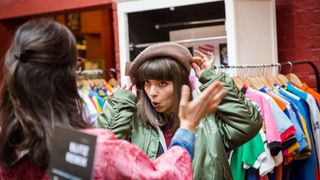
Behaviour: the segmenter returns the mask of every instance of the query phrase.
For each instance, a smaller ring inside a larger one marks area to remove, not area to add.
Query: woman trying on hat
[[[255,136],[261,128],[262,124],[261,116],[250,102],[244,98],[243,94],[238,90],[230,77],[223,73],[218,73],[211,69],[207,59],[202,53],[196,52],[201,56],[193,58],[187,48],[174,43],[166,43],[151,46],[147,48],[139,54],[133,62],[130,68],[129,73],[133,85],[129,85],[124,89],[120,89],[107,99],[104,108],[104,113],[99,118],[96,124],[97,127],[103,127],[112,130],[118,138],[125,139],[137,145],[152,159],[156,158],[166,151],[174,134],[181,125],[181,118],[185,112],[180,109],[181,105],[179,100],[181,95],[181,89],[183,85],[187,85],[191,88],[189,80],[191,65],[202,85],[199,90],[203,90],[212,84],[224,84],[224,89],[227,93],[223,98],[220,105],[216,104],[215,112],[207,114],[202,120],[197,128],[192,130],[195,132],[196,141],[193,160],[193,173],[194,179],[233,179],[227,158],[227,151],[234,149],[238,147]],[[220,98],[225,94],[221,91],[217,91],[211,94]],[[200,113],[195,109],[188,109],[191,113],[195,114]]]

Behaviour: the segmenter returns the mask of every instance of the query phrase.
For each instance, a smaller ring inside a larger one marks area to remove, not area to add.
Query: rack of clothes
[[[242,180],[245,179],[308,179],[319,179],[320,139],[319,125],[320,117],[320,94],[298,79],[302,84],[296,84],[292,77],[292,72],[286,75],[280,74],[281,64],[265,64],[253,65],[227,66],[216,66],[217,71],[222,71],[233,75],[234,84],[243,92],[244,97],[251,100],[261,114],[264,123],[263,127],[255,137],[237,149],[232,151],[229,158],[234,179]]]
[[[103,77],[104,70],[99,69],[95,70],[87,70],[79,71],[77,74],[77,79],[78,93],[82,99],[84,103],[83,105],[84,109],[83,111],[84,113],[84,117],[86,118],[90,125],[93,125],[96,121],[100,112],[101,114],[107,96],[112,93],[114,87],[107,82]]]
[[[314,74],[316,78],[317,87],[317,91],[320,92],[320,76],[319,71],[317,67],[314,63],[316,61],[311,61],[305,60],[307,61],[298,61],[290,62],[290,61],[283,63],[279,64],[282,66],[290,65],[291,66],[290,71],[291,74],[293,65],[303,65],[305,64],[310,66],[313,70]],[[292,78],[289,77],[287,77],[293,81],[298,80],[300,79],[296,77],[295,74],[292,74]],[[317,62],[319,62],[318,60]]]

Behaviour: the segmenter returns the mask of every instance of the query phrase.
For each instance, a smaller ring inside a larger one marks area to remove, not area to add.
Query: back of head
[[[2,129],[0,135],[0,161],[2,165],[11,165],[17,158],[15,150],[29,150],[28,156],[37,164],[41,167],[47,168],[49,157],[49,151],[53,127],[57,124],[75,128],[83,128],[88,126],[83,119],[81,111],[81,100],[77,92],[76,79],[76,65],[77,55],[75,39],[70,31],[64,26],[56,22],[44,19],[38,19],[32,20],[22,25],[17,31],[11,46],[7,52],[4,64],[4,79],[1,85],[0,118],[0,124]]]

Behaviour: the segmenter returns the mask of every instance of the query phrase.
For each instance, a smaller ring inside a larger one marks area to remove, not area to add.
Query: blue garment
[[[300,119],[299,117],[299,122],[292,108],[293,104],[289,102],[290,101],[286,99],[280,95],[272,91],[265,88],[261,91],[263,92],[267,92],[281,101],[286,105],[287,109],[284,111],[286,116],[287,116],[292,123],[297,132],[293,133],[296,138],[299,145],[299,147],[297,151],[297,153],[299,153],[308,146],[307,140],[305,135],[302,129],[301,122],[300,124]]]
[[[304,99],[305,101],[307,98],[307,93],[295,87],[289,82],[288,82],[286,86],[286,89],[296,95]]]
[[[245,180],[259,180],[260,178],[259,171],[258,169],[250,168],[246,171],[246,175]]]
[[[89,96],[92,98],[94,95],[96,97],[100,107],[103,108],[104,106],[104,102],[103,98],[100,97],[95,91],[89,90]]]
[[[307,93],[302,91],[299,89],[288,83],[289,87],[288,86],[288,90],[292,91],[294,94],[304,99],[305,100],[307,105],[308,105],[308,109],[310,120],[311,127],[313,135],[313,139],[315,146],[315,151],[318,159],[320,160],[320,150],[319,152],[320,146],[320,134],[319,125],[320,113],[315,98],[311,95]]]
[[[280,87],[279,88],[279,93],[288,99],[296,105],[299,110],[300,114],[301,113],[305,120],[306,121],[310,122],[310,119],[307,106],[305,102],[302,98],[298,97],[295,95],[287,91]]]
[[[292,170],[290,175],[290,179],[307,179],[314,180],[315,178],[315,173],[317,170],[316,166],[317,164],[316,159],[314,142],[312,141],[312,137],[311,124],[307,109],[304,100],[287,91],[280,87],[278,87],[279,89],[279,93],[293,102],[298,108],[305,120],[308,132],[310,137],[311,143],[311,153],[310,157],[306,158],[307,159],[297,161],[293,161],[292,166]]]
[[[293,124],[288,117],[276,103],[275,101],[270,95],[266,94],[265,94],[271,109],[273,115],[276,122],[277,127],[279,134],[282,134],[292,126],[293,126]],[[265,93],[269,90],[267,88],[263,88],[258,91]]]
[[[290,114],[288,108],[287,108],[282,112],[284,112],[286,116],[290,119]]]
[[[188,130],[183,128],[179,128],[176,132],[171,141],[171,143],[169,147],[178,146],[180,146],[186,149],[188,152],[191,158],[192,159],[193,159],[194,151],[195,136],[192,132]]]
[[[268,91],[269,93],[277,98],[284,103],[287,107],[286,112],[287,112],[286,114],[289,118],[293,124],[296,130],[295,134],[293,135],[296,137],[297,141],[299,144],[299,149],[298,147],[297,153],[299,153],[303,151],[308,145],[308,143],[305,135],[302,129],[302,126],[300,118],[298,113],[294,105],[291,101],[280,95],[272,91]]]

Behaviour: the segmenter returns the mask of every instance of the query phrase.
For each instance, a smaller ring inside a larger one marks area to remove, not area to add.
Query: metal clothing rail
[[[102,74],[103,72],[103,70],[99,69],[95,69],[97,70],[86,70],[78,71],[77,73],[80,75],[85,75],[83,74],[91,75]]]
[[[279,64],[251,64],[235,65],[214,65],[214,68],[258,68],[273,67],[278,67],[282,66],[278,63]]]
[[[291,67],[290,73],[291,72],[293,65],[306,64],[311,66],[313,70],[316,77],[317,89],[318,92],[320,92],[320,81],[319,83],[320,78],[319,71],[317,67],[313,62],[320,62],[318,61],[292,61],[294,62],[287,61],[289,62],[281,63],[281,66],[290,65]]]
[[[180,40],[174,41],[170,41],[171,42],[181,44],[191,43],[195,42],[199,42],[215,40],[222,40],[228,38],[225,36],[215,36],[213,37],[202,38],[192,39]],[[165,41],[163,42],[148,43],[136,44],[130,44],[129,47],[130,49],[135,48],[143,48],[147,47],[151,45],[163,43],[169,42],[169,41]]]
[[[98,74],[103,74],[105,72],[112,72],[116,73],[120,72],[120,71],[114,68],[109,68],[105,70],[100,69],[88,70],[81,70],[77,71],[77,74],[81,75],[85,74],[89,75]]]
[[[256,64],[238,65],[215,65],[214,68],[258,68],[273,67],[277,67],[281,68],[283,66],[290,65],[291,67],[290,73],[291,72],[293,65],[306,64],[311,66],[314,72],[316,78],[317,90],[319,93],[320,91],[320,76],[319,71],[317,67],[313,62],[320,62],[320,61],[295,61],[291,62],[289,61],[284,63],[268,64]]]
[[[224,22],[227,20],[223,18],[221,19],[205,20],[197,21],[181,22],[173,23],[161,24],[157,24],[155,25],[155,29],[158,29],[167,28],[181,26],[194,25],[198,25],[214,23]]]

